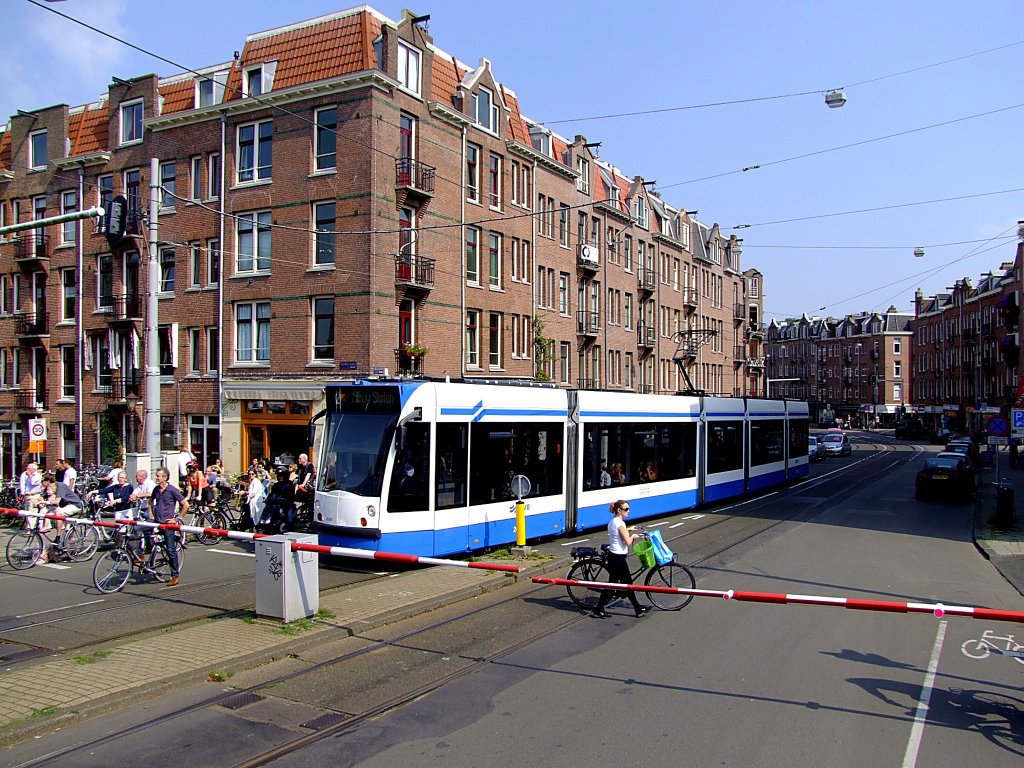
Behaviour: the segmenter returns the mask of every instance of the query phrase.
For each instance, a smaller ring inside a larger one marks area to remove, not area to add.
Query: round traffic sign
[[[518,499],[522,499],[523,497],[528,495],[531,489],[531,482],[526,476],[520,474],[513,477],[510,483],[512,492]]]
[[[40,423],[33,423],[31,426],[31,433],[32,437],[36,439],[40,439],[45,433],[45,426]]]

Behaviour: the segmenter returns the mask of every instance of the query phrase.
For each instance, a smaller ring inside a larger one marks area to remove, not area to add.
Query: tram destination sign
[[[399,391],[397,387],[383,386],[354,386],[352,387],[341,387],[334,390],[336,398],[334,405],[336,411],[344,413],[399,413],[401,405],[401,400]]]

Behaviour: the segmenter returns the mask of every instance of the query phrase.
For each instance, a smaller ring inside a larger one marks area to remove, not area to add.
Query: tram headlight
[[[367,515],[370,517],[374,517],[376,514],[376,510],[374,506],[372,505],[368,505],[367,510]]]

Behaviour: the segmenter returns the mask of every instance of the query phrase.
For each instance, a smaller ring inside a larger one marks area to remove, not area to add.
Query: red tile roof
[[[108,149],[108,118],[107,101],[97,105],[87,105],[82,112],[69,115],[68,124],[68,136],[71,141],[71,147],[70,156],[76,156],[83,155]]]
[[[169,114],[195,108],[195,78],[188,78],[167,84],[160,84],[159,93],[163,100],[161,114]]]
[[[11,141],[10,130],[9,128],[0,133],[0,169],[10,170],[12,165],[12,146]]]
[[[519,108],[519,104],[517,96],[501,85],[502,95],[506,104],[510,110],[509,122],[510,134],[509,138],[518,141],[523,144],[528,145],[531,143],[528,129]]]
[[[443,55],[434,54],[432,62],[431,94],[433,100],[451,107],[458,87],[468,70],[458,64],[458,62]]]

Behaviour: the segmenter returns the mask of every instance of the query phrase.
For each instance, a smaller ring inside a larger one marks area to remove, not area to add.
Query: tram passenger
[[[609,580],[614,583],[631,584],[630,570],[627,559],[630,548],[637,538],[626,525],[625,519],[629,513],[629,501],[617,500],[610,505],[610,512],[613,516],[607,525],[610,547],[607,558],[607,566],[609,573]],[[602,591],[597,606],[591,614],[594,618],[606,618],[610,615],[603,609],[617,594],[613,591]],[[634,591],[628,590],[627,596],[633,607],[636,617],[641,617],[649,611],[649,607],[640,604]]]

